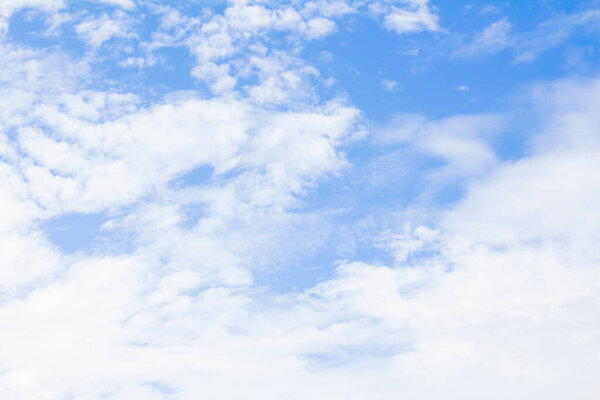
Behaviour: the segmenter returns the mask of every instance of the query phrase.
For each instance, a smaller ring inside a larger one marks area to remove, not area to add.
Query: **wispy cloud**
[[[400,91],[402,87],[397,81],[387,79],[383,79],[381,82],[382,87],[387,91],[392,93],[395,92]]]
[[[506,49],[514,54],[514,63],[521,63],[530,62],[543,53],[566,42],[573,35],[582,30],[595,31],[595,26],[600,18],[600,11],[592,9],[569,14],[564,14],[555,16],[537,25],[532,31],[521,31],[505,18],[499,20],[491,24],[480,32],[475,34],[468,40],[459,45],[454,52],[454,56],[465,57],[478,57],[491,55]]]
[[[484,30],[473,37],[471,41],[461,46],[455,51],[455,55],[465,57],[480,56],[493,54],[509,47],[513,44],[514,40],[512,33],[512,24],[503,19],[493,23],[485,28]]]
[[[544,52],[557,46],[563,43],[579,30],[590,30],[597,34],[596,27],[600,20],[600,10],[591,9],[577,13],[561,15],[548,20],[538,25],[536,30],[522,35],[516,48],[515,62],[519,63],[532,61]]]

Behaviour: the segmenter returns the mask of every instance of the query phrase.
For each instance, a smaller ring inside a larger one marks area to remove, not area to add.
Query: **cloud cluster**
[[[398,156],[432,161],[425,170],[406,163],[431,195],[453,185],[464,187],[464,196],[443,207],[431,200],[412,205],[412,214],[401,208],[386,209],[386,226],[375,225],[370,245],[390,255],[386,264],[357,259],[337,261],[332,275],[297,290],[272,290],[273,282],[260,281],[290,267],[292,257],[313,253],[336,227],[322,212],[309,210],[313,188],[336,177],[339,190],[346,189],[345,172],[353,168],[342,148],[365,138],[363,115],[343,97],[321,99],[313,90],[320,73],[300,56],[301,43],[333,33],[338,18],[356,11],[358,6],[343,2],[312,2],[278,5],[232,1],[220,13],[188,16],[173,8],[151,4],[160,22],[142,45],[144,58],[161,48],[185,47],[193,57],[192,76],[208,85],[209,93],[175,92],[156,100],[106,83],[87,50],[80,58],[55,49],[38,49],[5,41],[1,43],[0,127],[0,397],[10,399],[272,399],[278,398],[387,399],[574,398],[591,400],[600,394],[595,372],[599,368],[600,194],[599,78],[535,85],[525,101],[538,123],[529,133],[522,158],[505,161],[494,148],[495,138],[506,131],[510,114],[457,115],[433,120],[417,114],[398,114],[388,125],[372,130],[368,146],[385,147],[387,160],[372,160],[364,169]],[[73,213],[102,213],[108,241],[98,248],[69,254],[53,244],[43,222]],[[434,9],[426,0],[373,5],[386,28],[401,33],[440,29]],[[129,35],[131,1],[111,1],[127,11],[89,16],[73,25],[95,51],[112,39]],[[3,16],[18,9],[17,3],[5,2]],[[395,182],[384,177],[379,184],[391,189]],[[481,40],[498,44],[489,31]],[[371,210],[365,209],[358,218],[369,219]]]

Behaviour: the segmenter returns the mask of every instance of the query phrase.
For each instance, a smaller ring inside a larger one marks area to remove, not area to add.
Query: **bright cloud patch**
[[[593,24],[599,14],[593,3],[554,12],[546,2],[511,7],[427,1],[193,2],[85,1],[0,1],[0,374],[0,399],[365,399],[598,398],[597,372],[600,368],[600,179],[600,90]]]

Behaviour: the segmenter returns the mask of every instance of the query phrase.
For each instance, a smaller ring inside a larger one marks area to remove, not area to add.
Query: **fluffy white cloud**
[[[351,261],[339,262],[335,275],[308,289],[276,295],[261,282],[261,275],[320,245],[331,227],[324,214],[299,212],[304,197],[317,183],[350,167],[341,146],[364,136],[360,112],[339,98],[321,102],[310,88],[318,73],[295,53],[270,49],[264,32],[285,32],[312,39],[303,29],[316,19],[315,33],[327,34],[333,18],[353,11],[346,3],[309,3],[295,10],[238,2],[227,7],[223,15],[186,18],[168,8],[151,46],[184,45],[194,51],[198,77],[214,85],[212,97],[180,92],[151,102],[123,90],[88,88],[84,78],[87,63],[14,45],[3,44],[0,119],[0,397],[11,399],[124,399],[267,398],[398,399],[562,398],[595,399],[600,392],[595,373],[599,368],[598,339],[600,235],[600,139],[598,135],[600,82],[596,79],[539,85],[533,89],[531,104],[539,122],[522,159],[506,161],[494,153],[493,139],[503,130],[504,117],[492,114],[461,115],[435,120],[403,113],[373,133],[373,142],[443,161],[425,173],[424,183],[435,188],[459,183],[467,188],[464,198],[445,208],[386,214],[387,224],[375,235],[372,244],[393,256],[388,265]],[[65,254],[48,241],[41,222],[72,212],[108,212],[103,229],[128,246]],[[397,21],[397,32],[439,29],[426,1],[408,3],[414,15]],[[202,168],[210,171],[202,182],[185,185],[185,180]]]
[[[530,156],[519,161],[498,164],[470,186],[467,197],[441,216],[435,230],[421,226],[381,234],[378,244],[395,254],[396,264],[388,266],[344,262],[337,270],[336,276],[302,293],[271,299],[257,298],[245,252],[230,245],[251,239],[235,236],[234,225],[215,224],[215,216],[249,216],[238,191],[252,188],[255,204],[273,209],[273,198],[260,193],[271,184],[285,183],[284,191],[299,190],[303,186],[288,186],[295,176],[308,177],[337,166],[338,158],[324,150],[344,139],[346,128],[334,128],[347,117],[332,103],[320,115],[285,113],[272,118],[269,129],[257,134],[248,153],[240,153],[238,165],[268,166],[267,175],[241,175],[223,188],[206,188],[216,196],[207,218],[200,220],[193,232],[181,228],[178,203],[149,204],[119,224],[135,228],[140,235],[133,255],[63,258],[60,279],[51,279],[26,296],[3,303],[0,321],[11,324],[4,329],[0,386],[5,396],[55,398],[68,393],[76,397],[164,398],[175,393],[185,398],[209,395],[221,398],[307,397],[307,388],[334,398],[349,398],[409,396],[426,399],[450,392],[453,398],[479,398],[482,393],[524,399],[541,392],[546,399],[562,398],[569,392],[587,400],[599,392],[593,372],[598,366],[595,319],[599,278],[597,243],[600,188],[593,181],[581,179],[599,174],[595,108],[598,82],[566,82],[545,90],[543,109],[551,109],[547,132],[541,131]],[[438,148],[429,142],[436,134],[475,135],[497,117],[471,116],[433,122],[417,122],[419,127],[387,140],[415,141],[433,153]],[[164,104],[108,124],[138,124],[147,119],[146,127],[167,119]],[[310,149],[325,139],[310,128],[318,125],[331,134],[332,145],[322,142],[323,153],[313,153],[314,159],[306,158],[304,140]],[[199,99],[177,103],[181,117],[188,106],[202,122]],[[145,153],[160,160],[150,138],[135,138]],[[577,132],[565,148],[562,132]],[[215,156],[214,169],[230,167]],[[175,147],[163,150],[182,156]],[[219,121],[214,108],[206,112]],[[40,254],[45,261],[57,255]],[[118,148],[133,146],[121,141]],[[568,100],[558,93],[571,93]]]
[[[191,72],[194,77],[207,83],[214,94],[222,95],[235,89],[240,80],[250,80],[254,75],[259,77],[258,83],[244,85],[249,95],[262,103],[276,103],[287,100],[288,94],[306,91],[308,86],[305,77],[314,74],[297,56],[299,43],[303,40],[312,40],[328,35],[335,31],[336,25],[332,18],[340,17],[355,10],[345,3],[334,4],[308,3],[302,8],[296,9],[289,5],[278,6],[260,3],[235,2],[225,8],[224,13],[202,18],[190,19],[171,9],[161,7],[162,19],[161,30],[155,34],[153,42],[148,46],[152,49],[176,45],[188,47],[196,59],[197,64]],[[273,47],[273,35],[285,35],[286,49],[281,46]]]
[[[98,17],[94,17],[86,20],[78,24],[75,31],[86,41],[88,45],[94,49],[98,48],[105,42],[113,38],[123,38],[132,36],[131,23],[122,12],[117,12],[113,15],[109,16],[105,14]]]
[[[438,16],[428,0],[412,0],[399,2],[390,1],[386,2],[374,2],[369,4],[369,8],[372,13],[377,16],[383,16],[383,25],[386,29],[394,31],[400,34],[420,32],[421,31],[436,31],[440,30],[438,23]],[[396,6],[397,2],[401,6]]]
[[[219,175],[237,168],[255,168],[261,172],[239,179],[251,179],[266,185],[251,195],[255,202],[276,205],[292,193],[298,193],[305,178],[316,178],[322,173],[336,170],[344,163],[334,147],[353,132],[357,111],[334,102],[312,112],[267,113],[236,100],[212,100],[186,99],[145,109],[105,122],[92,121],[99,111],[110,116],[109,107],[129,107],[130,98],[94,92],[88,101],[69,95],[65,103],[40,106],[34,113],[37,123],[43,123],[53,134],[49,137],[42,130],[23,126],[18,130],[17,141],[24,156],[20,163],[24,178],[29,182],[32,199],[51,212],[96,211],[133,202],[140,196],[161,187],[174,178],[201,165],[211,166]],[[162,140],[169,131],[169,141]],[[99,99],[101,104],[92,104]]]

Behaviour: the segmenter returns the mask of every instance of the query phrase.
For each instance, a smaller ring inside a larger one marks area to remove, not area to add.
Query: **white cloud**
[[[117,12],[111,16],[106,15],[106,14],[86,20],[78,24],[75,31],[87,42],[89,46],[95,49],[99,48],[103,43],[113,38],[125,38],[134,35],[131,29],[131,23],[124,14],[120,12]]]
[[[419,49],[417,48],[412,48],[414,49],[410,49],[402,51],[401,54],[405,56],[412,56],[410,57],[418,56],[419,54]]]
[[[401,34],[406,33],[417,32],[425,30],[429,30],[434,31],[439,30],[437,16],[430,11],[429,8],[424,7],[420,7],[415,11],[408,11],[400,8],[392,7],[392,11],[384,19],[384,27]]]
[[[322,37],[331,34],[335,29],[335,23],[327,18],[321,17],[316,17],[308,20],[303,28],[304,33],[308,38],[312,39]]]
[[[46,59],[43,53],[5,46],[6,93],[14,98],[1,112],[3,130],[1,136],[2,167],[0,205],[2,212],[0,255],[5,262],[0,270],[0,324],[13,326],[2,338],[2,349],[0,395],[9,398],[98,397],[129,398],[163,398],[166,386],[193,398],[205,393],[232,397],[248,391],[251,382],[222,395],[223,379],[189,379],[206,368],[238,376],[256,365],[256,352],[270,349],[260,332],[262,323],[250,314],[254,311],[252,262],[260,262],[264,249],[276,242],[268,230],[287,231],[287,211],[310,184],[348,165],[337,146],[361,133],[358,111],[337,100],[322,104],[305,103],[297,110],[277,111],[259,106],[260,101],[232,97],[204,99],[194,95],[170,96],[161,103],[142,107],[137,96],[112,91],[84,90],[81,80],[66,67],[53,86],[45,84],[55,70],[67,64],[77,70],[77,63],[55,63],[56,56]],[[116,216],[104,226],[128,238],[133,247],[127,254],[108,255],[79,253],[68,257],[48,243],[38,224],[50,217],[73,212],[94,212],[118,209],[125,204],[131,207],[124,216]],[[209,185],[183,188],[169,187],[171,181],[201,165],[211,165],[215,178]],[[189,229],[181,227],[188,204],[207,210]],[[267,73],[275,64],[275,76],[287,77],[286,57],[256,68]],[[265,360],[256,373],[279,366],[290,371],[286,356]],[[148,360],[166,355],[164,366],[156,370]],[[258,332],[239,343],[237,329]],[[187,372],[174,369],[181,361],[192,366]],[[149,366],[129,374],[140,362]],[[299,68],[309,75],[315,72],[303,65]],[[226,172],[234,176],[228,180],[221,178]],[[61,362],[51,365],[59,354]],[[164,141],[166,131],[171,139]]]
[[[489,139],[503,130],[503,117],[492,114],[461,115],[434,120],[418,115],[399,115],[387,126],[375,131],[373,140],[443,160],[426,182],[434,187],[463,182],[468,190],[464,198],[445,210],[419,210],[434,215],[425,223],[415,218],[396,224],[392,214],[373,243],[393,256],[389,265],[342,261],[333,276],[305,291],[274,296],[260,280],[262,272],[317,247],[330,227],[321,214],[303,215],[297,209],[307,191],[320,180],[350,167],[340,147],[364,135],[359,111],[340,100],[321,101],[312,96],[310,82],[319,74],[292,52],[277,52],[260,42],[247,53],[246,33],[261,42],[263,30],[277,29],[276,11],[242,5],[230,22],[216,16],[203,25],[169,14],[171,23],[183,20],[194,33],[174,31],[159,38],[161,43],[184,43],[196,52],[199,74],[215,66],[216,74],[202,79],[218,86],[213,97],[179,93],[151,102],[128,93],[87,87],[79,64],[66,57],[8,45],[0,47],[3,71],[0,122],[0,397],[10,399],[58,399],[273,398],[391,399],[496,398],[594,399],[598,393],[598,320],[600,213],[600,142],[598,132],[599,80],[569,81],[534,88],[532,102],[542,125],[535,131],[522,160],[500,161]],[[103,226],[129,245],[126,250],[65,254],[48,243],[39,221],[75,212],[109,212],[111,220]],[[340,2],[329,8],[320,3],[300,13],[303,23],[347,11]],[[212,171],[206,182],[178,187],[176,180],[206,165]],[[225,77],[242,80],[256,76],[260,82],[236,89]],[[293,16],[286,20],[302,36],[302,23]],[[197,215],[185,210],[192,204]]]
[[[387,79],[383,79],[381,82],[382,87],[387,91],[392,93],[395,92],[399,91],[403,88],[402,87],[397,81]]]
[[[597,85],[587,82],[549,87],[544,106],[553,109],[552,117],[564,122],[557,129],[570,129],[576,121],[586,129],[567,150],[557,137],[522,161],[499,165],[482,179],[472,183],[467,197],[441,217],[435,230],[420,226],[382,233],[378,244],[394,254],[397,266],[342,263],[335,276],[302,294],[282,296],[275,304],[257,302],[252,293],[252,280],[240,252],[225,245],[240,240],[234,235],[222,242],[231,227],[210,228],[207,218],[194,233],[179,228],[177,205],[151,205],[135,213],[141,240],[133,256],[83,258],[73,261],[62,280],[45,285],[27,297],[0,307],[0,321],[11,321],[12,329],[3,330],[2,367],[7,371],[0,380],[5,395],[18,396],[61,393],[93,397],[110,390],[114,398],[163,398],[168,387],[185,397],[211,394],[220,398],[285,396],[304,399],[307,387],[333,398],[361,398],[365,396],[437,398],[444,392],[465,398],[478,398],[483,391],[509,387],[513,398],[524,399],[541,391],[546,398],[563,398],[567,390],[585,399],[596,389],[593,371],[598,359],[594,353],[596,325],[590,317],[595,312],[598,275],[596,250],[600,189],[579,177],[598,175],[598,147],[588,146],[595,135],[593,113]],[[320,135],[308,133],[315,125],[314,115],[280,114],[267,131],[257,136],[256,151],[242,158],[241,164],[276,165],[273,177],[302,161],[304,169],[296,172],[309,177],[313,168],[330,168],[327,153],[307,160],[302,141],[313,149]],[[429,138],[438,135],[478,136],[493,116],[468,116],[433,122],[422,119],[399,140],[423,142],[428,151],[438,151]],[[225,192],[218,188],[211,216],[243,215],[223,202]],[[413,259],[411,267],[403,266],[409,255],[433,251],[435,255]],[[562,100],[550,95],[566,92],[578,97]],[[48,362],[59,355],[65,362],[50,368]],[[276,377],[276,384],[266,384],[265,371]],[[209,378],[205,371],[218,372],[220,379]],[[257,189],[269,181],[251,180]],[[234,387],[226,384],[233,378],[242,382]],[[142,112],[146,119],[162,111]],[[331,140],[343,139],[342,128]],[[336,105],[330,105],[330,115],[336,115]],[[298,133],[289,133],[291,126],[298,126]],[[564,107],[573,118],[564,119]],[[403,386],[394,384],[403,375]]]
[[[280,160],[271,155],[269,174],[281,184],[294,186],[300,183],[294,180],[315,168],[336,169],[340,161],[333,147],[345,135],[352,133],[352,122],[356,117],[356,111],[335,103],[315,112],[267,114],[238,101],[228,100],[185,100],[141,110],[114,120],[95,123],[98,111],[109,116],[108,103],[94,105],[70,95],[67,108],[76,100],[77,107],[61,112],[57,107],[41,106],[33,114],[55,135],[48,137],[41,130],[22,128],[18,134],[19,146],[28,158],[22,161],[23,172],[31,184],[33,198],[48,209],[79,211],[100,210],[105,207],[127,203],[197,165],[208,164],[221,174],[246,163],[263,169],[267,154],[286,154],[286,158]],[[95,97],[118,102],[113,106],[128,109],[130,99],[114,99],[99,92]],[[284,136],[277,140],[278,132],[290,132],[280,126],[285,123],[292,123],[298,136]],[[163,133],[169,131],[172,140],[167,143],[161,140]],[[263,139],[264,132],[269,132],[269,139]],[[299,151],[297,163],[294,151]]]
[[[429,4],[428,0],[411,0],[402,3],[401,7],[394,6],[394,2],[374,2],[368,5],[370,12],[377,16],[383,16],[383,25],[386,29],[394,31],[399,34],[412,33],[423,31],[440,31],[438,23],[439,19],[435,11]]]
[[[156,37],[162,42],[155,42],[151,47],[159,47],[174,40],[189,47],[196,58],[197,64],[193,71],[193,76],[208,83],[214,94],[224,94],[234,90],[240,79],[248,79],[253,71],[258,71],[259,83],[253,88],[247,87],[249,94],[263,103],[268,102],[286,101],[289,95],[297,93],[302,76],[306,76],[306,66],[301,66],[293,51],[271,48],[272,55],[267,55],[270,44],[270,34],[283,32],[289,36],[289,40],[306,39],[311,40],[331,34],[337,27],[328,15],[337,16],[346,12],[323,11],[320,5],[298,11],[290,7],[280,8],[270,8],[264,5],[236,3],[225,9],[223,15],[216,15],[201,24],[199,31],[181,32],[171,32],[173,28],[172,24],[162,24],[166,31]],[[256,64],[258,59],[270,60],[276,64],[292,57],[296,58],[297,69],[288,61],[284,61],[286,70],[273,80],[270,74],[267,79],[262,67]],[[164,18],[172,18],[172,13],[168,13]]]
[[[0,16],[4,17],[8,17],[14,12],[24,8],[39,8],[45,10],[56,10],[60,8],[64,7],[64,0],[3,0],[0,4]]]
[[[459,177],[463,178],[484,172],[495,166],[498,160],[488,141],[490,137],[500,132],[503,126],[502,116],[492,114],[470,115],[460,115],[436,121],[430,121],[422,116],[413,114],[402,114],[394,117],[389,124],[376,130],[374,138],[377,143],[410,145],[414,152],[430,157],[438,157],[445,161],[446,165],[436,173],[436,179],[447,181]]]

